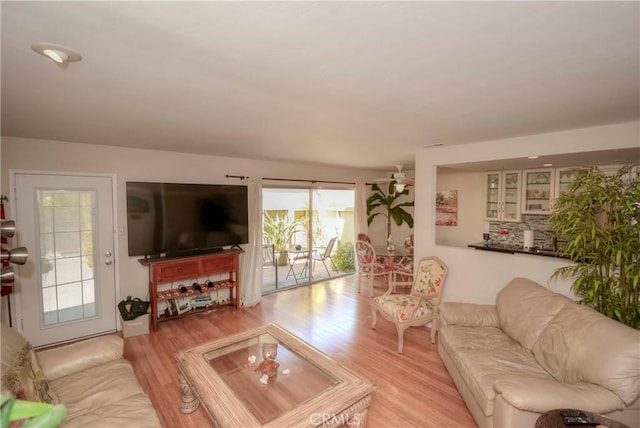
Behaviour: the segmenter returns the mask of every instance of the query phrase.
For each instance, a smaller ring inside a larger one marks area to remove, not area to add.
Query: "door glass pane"
[[[486,198],[485,217],[490,218],[497,218],[499,210],[499,191],[500,175],[497,173],[493,174],[487,174],[486,179]]]
[[[561,196],[567,192],[568,188],[571,183],[575,178],[576,174],[576,169],[568,169],[566,170],[560,170],[559,174],[559,178],[558,182],[559,186],[558,192],[558,196]]]
[[[37,212],[39,229],[39,247],[42,308],[46,326],[92,317],[96,315],[96,294],[93,278],[95,229],[94,224],[94,205],[96,198],[95,191],[74,191],[60,190],[52,191],[38,190],[37,194],[38,208]]]
[[[272,269],[267,263],[263,263],[263,293],[287,287],[308,283],[309,279],[308,265],[310,252],[309,245],[309,215],[310,197],[308,189],[273,188],[265,188],[263,192],[263,244],[268,246],[273,245],[275,265]]]
[[[263,292],[268,292],[283,288],[324,280],[339,275],[353,273],[355,269],[353,248],[355,223],[354,218],[354,190],[265,188],[263,194]],[[273,263],[271,254],[275,254],[276,263]]]
[[[544,213],[549,212],[550,208],[551,192],[551,172],[547,171],[534,171],[526,173],[524,182],[525,188],[524,200],[525,202],[524,211],[536,213],[537,212]]]
[[[316,189],[313,193],[313,236],[314,250],[312,254],[312,280],[316,281],[323,280],[338,274],[346,274],[355,272],[354,239],[355,234],[354,195],[354,190]]]
[[[518,173],[505,173],[504,182],[505,180],[504,214],[504,218],[510,220],[515,220],[518,218],[519,198],[518,189],[520,185],[518,181],[519,176]]]

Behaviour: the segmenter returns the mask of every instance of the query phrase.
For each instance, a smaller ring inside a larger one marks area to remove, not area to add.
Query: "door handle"
[[[106,266],[107,265],[110,265],[114,262],[112,260],[108,259],[105,261]]]
[[[112,255],[113,254],[109,251],[108,250],[105,254],[105,257],[111,257]]]

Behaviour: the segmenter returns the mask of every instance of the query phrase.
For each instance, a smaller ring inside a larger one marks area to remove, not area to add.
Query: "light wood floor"
[[[357,294],[357,276],[350,276],[285,291],[265,296],[259,305],[237,311],[231,308],[224,308],[210,314],[200,314],[161,323],[158,333],[125,338],[125,357],[131,361],[140,383],[151,399],[165,427],[207,427],[212,425],[201,407],[188,416],[179,412],[181,398],[174,355],[177,351],[217,338],[271,322],[277,323],[352,370],[369,379],[378,388],[373,392],[369,415],[369,428],[414,427],[476,427],[474,422],[437,353],[437,346],[430,343],[428,327],[410,328],[405,332],[404,355],[396,354],[396,326],[378,317],[376,330],[370,329],[371,317],[368,289]],[[376,294],[381,294],[382,289],[376,289]]]

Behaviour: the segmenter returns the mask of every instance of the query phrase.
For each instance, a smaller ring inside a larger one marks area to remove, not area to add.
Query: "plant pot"
[[[286,251],[281,251],[279,254],[277,262],[278,264],[278,266],[284,266],[288,265],[288,256]]]

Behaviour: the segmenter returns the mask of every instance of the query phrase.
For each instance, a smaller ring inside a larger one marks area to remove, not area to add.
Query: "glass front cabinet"
[[[485,174],[485,220],[520,221],[520,191],[521,171],[494,171]]]
[[[559,168],[555,170],[555,179],[554,198],[558,198],[567,192],[568,188],[571,183],[575,178],[579,168],[573,167],[569,168]]]
[[[522,202],[522,213],[529,214],[550,214],[552,207],[552,202],[555,198],[554,193],[554,169],[541,169],[539,170],[523,170],[523,177]]]

